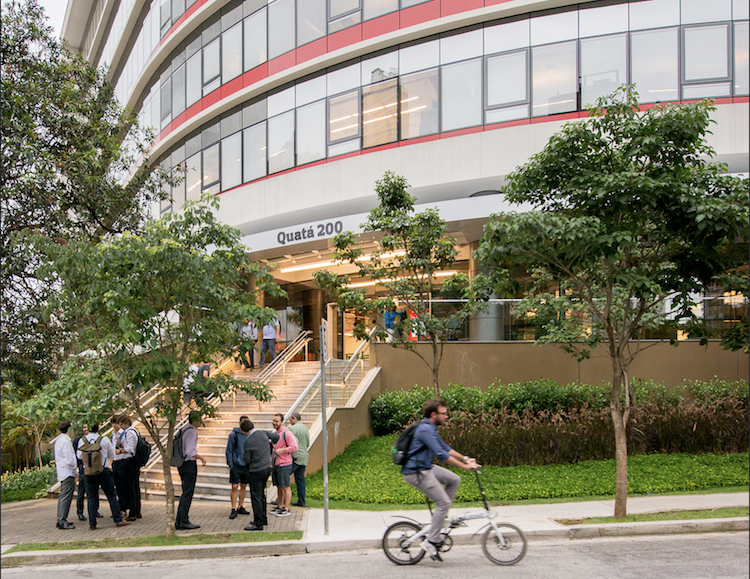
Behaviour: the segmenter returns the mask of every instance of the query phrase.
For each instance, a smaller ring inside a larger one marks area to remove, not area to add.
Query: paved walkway
[[[301,541],[253,543],[225,545],[187,546],[104,550],[100,549],[9,554],[2,557],[2,565],[93,561],[100,560],[148,560],[172,558],[242,556],[378,548],[385,529],[399,518],[406,517],[425,523],[429,520],[427,510],[389,511],[361,511],[329,510],[329,532],[325,533],[323,509],[293,508],[291,517],[269,516],[269,531],[301,530],[305,533]],[[557,520],[613,516],[614,500],[581,502],[493,507],[499,521],[512,523],[524,530],[530,540],[590,538],[604,536],[709,531],[748,530],[748,518],[615,524],[562,526]],[[98,531],[89,531],[87,522],[76,523],[76,530],[63,531],[55,528],[57,500],[43,499],[2,505],[2,552],[17,543],[68,541],[96,538],[159,535],[164,533],[164,501],[151,500],[143,502],[143,518],[124,528],[116,528],[110,517],[101,519]],[[697,510],[749,505],[748,492],[699,495],[638,497],[628,499],[628,512],[632,514],[676,510]],[[252,517],[242,516],[230,521],[228,504],[194,500],[191,510],[191,521],[202,526],[199,531],[182,531],[177,534],[240,532]],[[481,521],[469,521],[469,526],[455,530],[452,535],[456,543],[479,540],[472,535],[483,525]],[[476,509],[451,509],[452,514]],[[76,518],[73,508],[71,522]]]

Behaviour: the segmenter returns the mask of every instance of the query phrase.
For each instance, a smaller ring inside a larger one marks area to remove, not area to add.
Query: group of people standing
[[[99,488],[105,495],[109,503],[112,517],[117,527],[126,526],[141,517],[140,470],[134,458],[139,435],[129,416],[117,415],[112,418],[113,433],[110,438],[99,435],[99,423],[83,424],[81,436],[71,440],[74,434],[70,421],[64,421],[59,425],[60,434],[55,441],[54,449],[57,478],[61,484],[58,502],[57,529],[75,529],[75,525],[67,521],[77,478],[78,486],[76,508],[79,521],[85,521],[84,500],[87,504],[87,511],[90,531],[98,528],[97,519],[104,517],[99,512]],[[88,470],[84,466],[84,459],[89,461]],[[92,466],[91,460],[99,462]]]
[[[259,368],[263,368],[268,354],[272,363],[276,356],[276,342],[280,332],[278,321],[264,325],[259,336],[259,332],[255,325],[250,321],[246,320],[239,330],[240,341],[239,354],[239,360],[246,369],[253,370],[255,366],[254,354],[256,344],[261,337]]]
[[[293,413],[290,418],[291,427],[287,428],[283,424],[284,416],[279,413],[273,416],[273,431],[258,430],[248,416],[240,416],[240,424],[229,435],[226,448],[226,462],[230,469],[231,505],[230,519],[251,514],[243,507],[249,485],[253,522],[243,529],[250,531],[262,530],[268,523],[268,513],[266,487],[269,475],[277,489],[276,508],[270,512],[278,517],[290,516],[291,502],[291,477],[294,476],[298,497],[293,506],[305,507],[305,470],[308,462],[309,432],[298,413]]]

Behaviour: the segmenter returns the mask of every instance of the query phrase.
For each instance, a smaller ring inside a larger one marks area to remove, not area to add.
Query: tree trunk
[[[165,489],[166,501],[166,511],[165,516],[166,518],[165,537],[175,537],[175,495],[171,469],[172,435],[168,435],[167,446],[165,450],[165,454],[162,458],[162,465]],[[169,428],[175,428],[172,423]]]
[[[615,441],[616,473],[615,504],[614,518],[624,518],[627,513],[628,479],[628,462],[626,428],[629,415],[629,402],[627,398],[624,408],[621,399],[622,384],[624,375],[624,368],[620,357],[616,355],[613,359],[613,378],[610,396],[610,408],[613,425]]]
[[[438,345],[433,336],[432,346],[433,352],[433,363],[431,368],[432,372],[432,377],[433,385],[435,392],[436,398],[440,398],[440,392],[439,381],[438,377],[439,373],[440,359],[438,351]]]

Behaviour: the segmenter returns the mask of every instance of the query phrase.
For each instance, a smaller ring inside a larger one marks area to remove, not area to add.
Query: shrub
[[[26,469],[12,473],[6,473],[2,475],[1,480],[0,492],[2,493],[2,502],[8,502],[11,500],[19,500],[29,498],[34,498],[37,492],[50,486],[56,479],[56,472],[54,464],[43,467],[42,469],[37,467]]]
[[[368,407],[376,435],[382,435],[392,433],[397,431],[410,422],[421,417],[421,411],[424,403],[432,397],[433,390],[415,385],[411,390],[404,390],[382,393],[373,398]]]

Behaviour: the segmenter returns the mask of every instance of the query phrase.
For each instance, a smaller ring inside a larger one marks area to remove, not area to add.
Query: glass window
[[[328,145],[328,158],[349,153],[356,151],[360,149],[360,138],[345,141],[341,142],[334,145]]]
[[[237,111],[237,112],[224,116],[223,117],[220,122],[220,137],[225,138],[241,130],[242,126],[242,111]]]
[[[295,86],[296,100],[296,105],[299,107],[321,99],[325,98],[326,94],[326,75],[322,75],[310,80],[300,83]]]
[[[401,5],[402,9],[424,3],[429,1],[431,0],[401,0]]]
[[[481,59],[443,66],[441,90],[442,131],[449,131],[478,125],[482,125],[482,94],[481,83],[482,63]]]
[[[530,27],[528,18],[518,21],[486,28],[484,30],[484,54],[491,54],[508,51],[519,48],[524,48],[530,45]]]
[[[385,14],[399,10],[399,4],[398,0],[364,0],[363,10],[364,14],[363,19],[367,20],[376,18]]]
[[[161,100],[160,116],[162,123],[162,130],[165,126],[165,123],[171,122],[171,83],[169,79],[167,81],[161,84],[160,94]]]
[[[269,95],[267,99],[267,113],[269,117],[291,110],[295,107],[295,87],[291,87],[282,91]]]
[[[201,68],[201,52],[199,51],[189,59],[186,64],[186,106],[188,107],[192,105],[200,99],[202,95]]]
[[[245,0],[243,5],[244,15],[245,17],[255,12],[262,7],[264,7],[268,2],[268,0]]]
[[[741,23],[735,23],[734,28],[735,53],[734,66],[734,95],[747,95],[750,91],[750,52],[749,45],[750,43],[749,26],[746,21]]]
[[[204,24],[203,28],[201,32],[202,45],[205,47],[213,40],[217,38],[221,33],[221,22],[218,18],[209,24]]]
[[[329,0],[329,19],[333,20],[359,9],[360,7],[360,0]]]
[[[487,58],[486,71],[486,101],[488,107],[502,106],[518,102],[528,101],[528,84],[527,80],[528,74],[527,58],[528,50],[511,53]]]
[[[747,2],[747,0],[733,0],[732,17],[735,20],[747,20],[750,15],[750,3]]]
[[[202,164],[203,186],[204,191],[211,188],[211,187],[219,182],[219,169],[220,165],[219,148],[219,142],[202,151]]]
[[[681,0],[681,20],[682,24],[723,21],[731,20],[732,16],[732,9],[731,0]]]
[[[401,109],[400,116],[401,138],[407,139],[438,133],[438,70],[434,69],[417,74],[401,77],[400,96],[400,103]]]
[[[729,82],[717,83],[693,85],[687,85],[683,87],[683,99],[689,100],[696,99],[701,99],[711,97],[726,97],[731,96],[731,86]]]
[[[220,43],[218,38],[203,49],[203,94],[205,95],[211,92],[220,86]]]
[[[296,135],[297,143],[297,166],[325,158],[326,154],[326,116],[325,99],[299,108],[296,112],[297,116]]]
[[[457,62],[482,56],[483,52],[483,31],[481,29],[470,32],[451,36],[440,39],[441,64]]]
[[[587,9],[583,9],[579,11],[579,34],[581,38],[628,31],[628,3]]]
[[[221,20],[221,30],[225,31],[227,30],[236,24],[242,19],[243,13],[243,8],[241,5],[237,5],[236,7],[227,12],[222,15]]]
[[[355,90],[346,94],[336,97],[329,98],[329,142],[333,143],[338,141],[342,141],[359,135],[359,91]]]
[[[677,29],[660,30],[639,32],[631,34],[631,82],[635,84],[641,102],[645,103],[674,101],[678,99],[678,33]]]
[[[530,20],[531,44],[536,45],[547,44],[560,41],[574,39],[578,37],[578,15],[577,11],[566,12],[533,18]]]
[[[247,71],[267,61],[267,43],[266,10],[265,8],[244,19],[244,70]]]
[[[440,46],[438,40],[428,42],[400,49],[399,52],[399,68],[402,75],[421,70],[438,66],[439,60]]]
[[[243,165],[245,182],[251,181],[266,176],[266,122],[264,121],[248,128],[244,130]]]
[[[221,178],[222,190],[227,190],[239,185],[242,183],[242,133],[239,132],[226,138],[221,141]]]
[[[630,30],[638,30],[677,25],[679,24],[680,14],[679,0],[648,0],[650,1],[632,2],[629,5],[630,23]]]
[[[362,86],[388,79],[398,77],[398,51],[393,51],[361,62],[361,82]]]
[[[185,11],[185,0],[172,0],[172,21],[175,22]]]
[[[268,120],[268,155],[269,173],[275,173],[290,168],[294,166],[294,111],[291,111],[275,117]]]
[[[327,92],[329,96],[335,95],[345,91],[350,90],[359,86],[360,78],[360,63],[329,72],[327,75]]]
[[[222,84],[238,76],[242,73],[242,25],[241,23],[234,26],[222,34]]]
[[[172,112],[174,118],[185,110],[186,94],[186,80],[185,76],[186,66],[184,65],[178,68],[174,73],[172,77]]]
[[[397,108],[398,103],[397,92],[397,80],[390,81],[376,84],[367,88],[363,89],[363,110],[362,115],[363,147],[365,148],[397,141]]]
[[[162,31],[162,35],[167,31],[171,24],[171,4],[170,0],[161,0],[160,13],[160,24]]]
[[[573,111],[577,108],[577,92],[578,80],[576,62],[576,42],[571,42],[550,46],[534,48],[532,54],[532,116],[543,116],[558,113]]]
[[[485,112],[485,124],[491,124],[521,119],[529,117],[528,103],[523,105],[489,110]]]
[[[201,154],[198,153],[188,158],[186,162],[186,166],[187,170],[185,178],[186,178],[186,200],[196,200],[200,199],[201,193]]]
[[[720,25],[716,26],[683,28],[684,40],[684,81],[710,79],[727,78],[729,74],[728,51],[729,42],[727,25]]]
[[[621,85],[627,83],[627,41],[626,34],[581,40],[581,103],[583,107],[596,103],[598,98],[611,94]]]
[[[202,135],[199,133],[186,140],[185,146],[186,148],[186,156],[189,157],[195,154],[200,152],[201,148],[201,143]]]
[[[243,108],[243,126],[248,127],[266,119],[267,117],[267,99],[263,99],[248,105]]]
[[[301,46],[315,40],[323,37],[326,33],[326,0],[304,0],[297,3],[297,45]]]
[[[336,20],[330,22],[328,26],[329,34],[332,34],[339,31],[350,27],[361,22],[361,12],[358,11],[349,15]]]
[[[275,0],[268,5],[268,46],[269,60],[295,49],[296,44],[295,33],[295,0]]]
[[[216,123],[207,128],[203,129],[200,135],[201,139],[201,148],[205,149],[212,145],[220,140],[221,134],[220,126],[220,122],[216,122]]]

